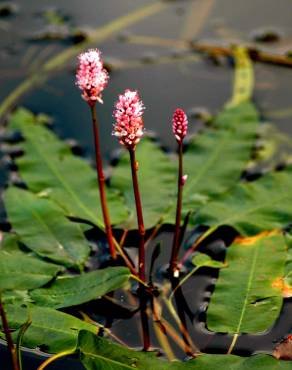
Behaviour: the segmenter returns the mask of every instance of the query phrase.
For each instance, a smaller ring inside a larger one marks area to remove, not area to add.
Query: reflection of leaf
[[[283,300],[281,290],[272,286],[276,278],[284,276],[284,268],[286,257],[286,246],[285,241],[282,235],[270,235],[257,238],[245,240],[240,240],[228,248],[226,259],[227,267],[220,271],[218,280],[215,287],[207,313],[207,325],[210,330],[218,332],[225,332],[237,334],[242,332],[253,333],[261,332],[269,328],[274,322],[279,315]]]
[[[78,276],[60,277],[48,288],[42,288],[31,291],[30,295],[36,304],[47,307],[60,308],[68,307],[81,304],[100,297],[123,286],[128,280],[130,276],[130,273],[128,269],[124,267],[112,267],[110,268],[102,269],[82,274]]]
[[[20,328],[26,321],[29,316],[31,317],[32,323],[31,325],[25,333],[23,339],[23,345],[29,348],[36,348],[42,347],[47,353],[56,353],[65,350],[75,348],[79,331],[83,329],[92,332],[95,336],[98,330],[96,326],[82,321],[70,315],[54,310],[55,309],[40,307],[31,305],[27,308],[13,305],[6,305],[5,307],[8,318],[9,326],[12,330]],[[18,329],[13,335],[14,339],[16,340],[18,333]]]
[[[291,364],[288,362],[279,361],[268,355],[256,355],[248,358],[230,355],[221,355],[203,354],[192,360],[181,362],[176,361],[170,362],[157,358],[153,352],[145,353],[132,350],[113,343],[103,338],[94,335],[85,331],[81,331],[78,340],[79,344],[78,348],[80,352],[81,360],[87,370],[118,370],[127,369],[148,370],[152,369],[167,370],[262,370],[286,370],[290,369]]]
[[[81,266],[85,261],[89,254],[89,246],[78,224],[72,222],[67,219],[60,208],[51,200],[38,198],[35,194],[29,192],[15,187],[10,187],[4,194],[4,201],[9,220],[20,239],[25,245],[39,255],[68,266]]]
[[[35,192],[42,192],[63,207],[67,215],[83,219],[91,222],[100,226],[103,226],[103,221],[99,199],[99,194],[95,171],[83,160],[73,155],[68,147],[49,130],[44,127],[37,124],[36,119],[31,113],[23,109],[20,109],[15,112],[10,121],[10,127],[20,130],[25,139],[22,145],[25,154],[16,160],[20,174],[26,183],[29,189]],[[108,190],[108,203],[111,210],[111,222],[118,223],[127,217],[127,212],[121,199],[116,193]]]
[[[282,171],[268,174],[253,182],[247,182],[239,184],[230,192],[205,205],[193,218],[193,224],[204,224],[215,228],[221,225],[228,225],[233,227],[240,233],[244,235],[253,235],[266,230],[269,230],[286,227],[291,221],[292,217],[292,166]]]

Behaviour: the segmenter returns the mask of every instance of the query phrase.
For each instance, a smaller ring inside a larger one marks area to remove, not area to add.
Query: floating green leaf
[[[234,186],[239,179],[250,157],[252,147],[255,141],[258,122],[257,113],[251,103],[243,103],[243,104],[224,110],[217,118],[214,125],[192,139],[184,155],[184,170],[189,176],[184,187],[183,212],[196,211],[198,207],[207,202],[215,196]],[[161,219],[167,223],[174,223],[175,211],[175,192],[176,166],[174,162],[158,148],[156,144],[145,138],[137,147],[137,158],[140,164],[139,171],[139,182],[143,206],[144,220],[147,228],[153,226]],[[123,192],[129,209],[135,209],[135,204],[133,194],[130,171],[128,153],[125,153],[118,164],[114,169],[112,179],[112,185]]]
[[[292,219],[292,166],[282,171],[268,174],[256,181],[238,184],[232,191],[221,196],[204,206],[193,218],[192,222],[195,224],[202,224],[210,226],[214,229],[221,225],[228,225],[234,227],[237,231],[243,235],[254,235],[266,230],[279,229],[288,225]]]
[[[64,215],[62,211],[55,203],[50,200],[41,198],[30,192],[14,187],[10,187],[4,194],[4,201],[9,220],[12,224],[13,228],[25,245],[39,255],[48,258],[53,261],[58,262],[67,266],[82,266],[89,255],[89,246],[81,230],[79,225],[68,220]]]
[[[10,254],[13,253],[13,254],[18,253],[23,253],[20,248],[18,243],[19,241],[19,236],[13,233],[7,233],[7,232],[2,234],[2,238],[1,243],[0,250]]]
[[[139,185],[142,199],[145,227],[148,228],[156,224],[171,205],[173,201],[175,193],[175,165],[163,151],[159,148],[157,144],[153,142],[149,139],[145,138],[137,147],[137,159],[139,163],[139,169],[138,173],[139,179]],[[129,209],[134,212],[135,208],[135,203],[132,184],[130,168],[129,155],[126,150],[118,164],[113,170],[113,175],[111,180],[112,186],[122,191],[125,197]],[[133,213],[129,222],[131,227],[136,228],[135,214]]]
[[[4,291],[1,295],[1,299],[4,305],[9,304],[13,305],[17,305],[19,306],[23,304],[31,303],[31,298],[30,298],[27,290],[11,290],[7,291]]]
[[[127,369],[148,370],[154,369],[165,370],[212,370],[216,368],[216,370],[287,370],[291,368],[291,364],[287,361],[279,361],[268,355],[260,355],[252,356],[248,358],[231,355],[216,355],[204,354],[200,355],[195,359],[184,362],[177,362],[179,361],[169,362],[157,358],[154,353],[137,352],[113,343],[103,338],[95,336],[88,332],[80,330],[78,341],[81,360],[87,370],[120,370]]]
[[[228,105],[230,107],[238,105],[251,99],[253,92],[254,84],[254,80],[253,67],[246,48],[241,46],[235,46],[234,49],[235,69],[236,71],[234,77],[233,90],[233,94],[231,99]]]
[[[201,206],[217,195],[234,186],[239,179],[250,158],[252,148],[255,142],[259,119],[258,114],[253,104],[249,101],[253,88],[253,71],[251,62],[245,49],[238,47],[235,51],[236,68],[235,73],[235,85],[232,99],[226,108],[216,118],[213,127],[207,129],[192,139],[184,155],[184,172],[189,175],[188,179],[184,187],[183,206],[183,213],[186,214],[190,211],[195,212]],[[176,173],[176,165],[153,143],[144,139],[137,147],[137,157],[140,163],[139,176],[145,223],[147,228],[154,225],[160,220],[166,223],[174,223],[175,211],[176,204],[173,197],[176,191],[175,185]],[[124,192],[129,209],[134,209],[135,205],[133,196],[130,172],[128,153],[124,154],[113,173],[112,183],[114,187]]]
[[[284,274],[284,268],[286,260],[286,246],[285,241],[282,235],[271,235],[249,238],[240,240],[228,248],[226,259],[227,267],[220,271],[218,280],[215,287],[207,313],[207,325],[210,330],[218,332],[226,332],[236,334],[243,333],[256,333],[261,332],[269,328],[275,321],[279,315],[281,308],[283,299],[281,290],[273,284],[278,278],[282,278]]]
[[[63,270],[63,267],[42,261],[34,257],[28,255],[16,253],[14,254],[9,254],[4,251],[0,251],[0,291],[5,290],[11,290],[15,289],[22,290],[37,288],[47,283],[59,272]]]
[[[55,353],[69,349],[75,349],[77,342],[78,332],[83,329],[89,331],[95,335],[98,330],[96,326],[82,321],[72,316],[50,308],[33,306],[25,307],[21,307],[14,305],[5,305],[5,309],[7,314],[10,328],[17,331],[13,335],[14,339],[16,339],[18,334],[18,330],[26,321],[29,316],[31,317],[32,323],[26,332],[23,338],[23,345],[29,348],[41,348],[50,353]]]
[[[249,103],[245,103],[233,108],[226,109],[219,115],[215,121],[215,127],[207,129],[206,131],[194,138],[184,156],[184,170],[189,176],[184,188],[184,211],[195,211],[200,206],[219,194],[224,192],[236,184],[240,177],[250,157],[252,148],[255,142],[258,117],[253,105]]]
[[[42,125],[38,124],[37,119],[33,114],[24,109],[18,109],[12,116],[10,122],[11,128],[20,130],[25,140],[22,144],[25,154],[16,160],[20,174],[26,183],[29,189],[35,192],[42,192],[55,201],[64,209],[67,215],[89,221],[103,228],[103,221],[99,198],[99,193],[97,184],[95,171],[83,160],[71,153],[70,149],[49,130]],[[119,223],[127,218],[127,211],[120,196],[115,192],[108,190],[107,197],[109,207],[111,211],[111,221],[115,224]]]
[[[107,293],[119,288],[123,286],[128,280],[130,276],[130,273],[128,269],[124,267],[111,267],[109,268],[103,269],[82,274],[78,276],[63,277],[57,278],[55,282],[48,288],[42,288],[31,291],[30,295],[36,304],[43,306],[58,308],[62,308],[77,305],[99,298]]]

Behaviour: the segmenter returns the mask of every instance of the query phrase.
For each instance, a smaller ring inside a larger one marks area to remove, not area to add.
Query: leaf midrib
[[[259,250],[260,246],[256,246],[254,251],[252,261],[252,265],[250,271],[249,277],[247,282],[246,293],[242,309],[237,328],[235,334],[239,334],[240,332],[240,328],[241,328],[245,313],[247,309],[248,303],[248,299],[252,285],[253,279],[254,281],[255,271],[256,265],[259,253]]]

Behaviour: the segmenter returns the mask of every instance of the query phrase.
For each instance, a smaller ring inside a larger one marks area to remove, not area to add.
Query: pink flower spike
[[[144,127],[142,115],[145,108],[143,103],[137,91],[132,91],[128,89],[121,95],[119,95],[119,98],[115,105],[115,109],[113,115],[116,122],[113,126],[113,130],[112,134],[117,137],[120,143],[121,144],[127,147],[127,149],[134,149],[136,145],[140,140],[144,133]]]
[[[101,58],[101,52],[97,49],[89,49],[87,52],[83,53],[78,56],[79,63],[77,68],[76,79],[76,85],[83,91],[82,96],[85,101],[87,101],[90,106],[93,106],[97,101],[103,103],[101,92],[104,90],[108,83],[109,77],[108,73],[103,65],[103,61]]]
[[[172,129],[176,139],[179,144],[181,144],[183,140],[187,133],[188,125],[188,121],[186,113],[181,109],[177,108],[174,113],[173,115],[172,124]]]

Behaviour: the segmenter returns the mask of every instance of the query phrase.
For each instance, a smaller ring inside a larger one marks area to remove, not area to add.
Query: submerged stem
[[[178,145],[179,153],[178,177],[177,187],[178,185],[177,196],[176,219],[174,238],[173,239],[172,252],[170,262],[170,271],[173,275],[177,268],[179,248],[180,248],[180,227],[181,221],[182,199],[182,195],[184,183],[183,182],[183,147],[182,142]]]
[[[117,258],[116,251],[114,244],[111,225],[106,198],[105,187],[105,178],[103,170],[101,154],[98,125],[95,105],[90,106],[92,118],[92,123],[93,127],[95,148],[96,158],[96,162],[97,176],[99,187],[100,198],[103,216],[105,226],[105,230],[109,247],[110,253],[112,258],[115,259]]]
[[[3,329],[6,339],[8,348],[11,355],[12,364],[13,366],[13,370],[20,370],[19,365],[17,357],[17,352],[12,339],[9,327],[6,315],[3,305],[1,297],[1,293],[0,295],[0,313],[2,324]]]

